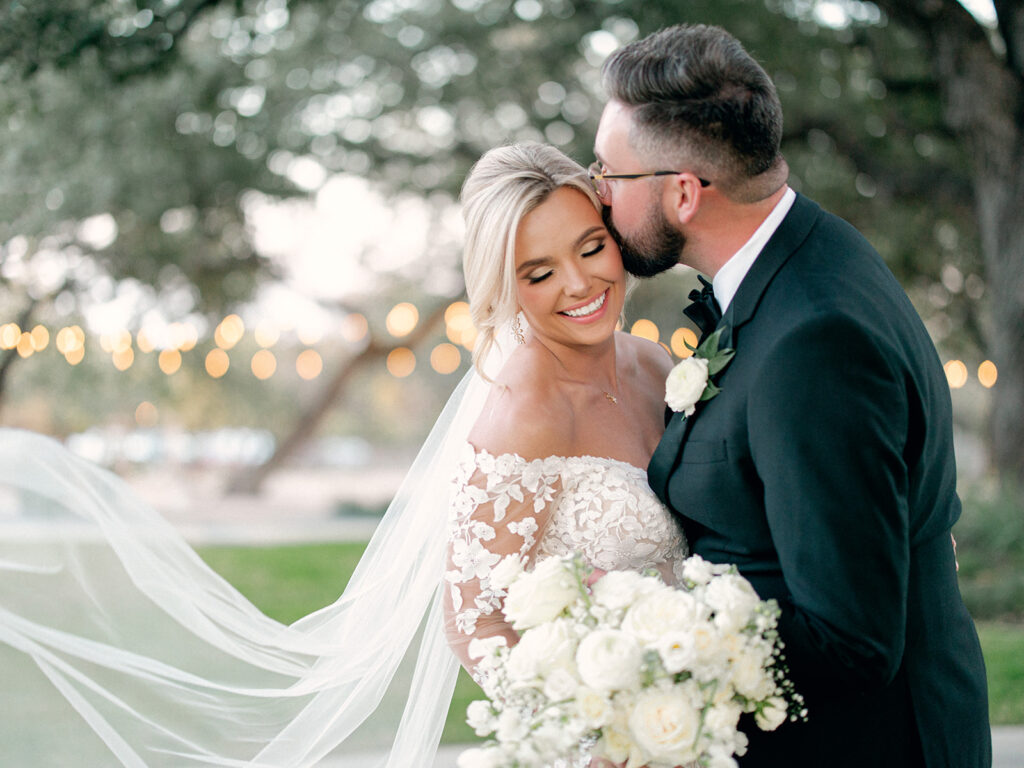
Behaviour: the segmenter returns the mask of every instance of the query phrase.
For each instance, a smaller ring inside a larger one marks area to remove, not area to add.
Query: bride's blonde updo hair
[[[472,168],[463,186],[460,198],[465,225],[463,264],[471,317],[478,334],[473,353],[474,364],[482,375],[483,362],[494,345],[498,329],[512,323],[518,311],[515,268],[515,244],[519,225],[525,216],[540,205],[557,189],[567,186],[576,189],[588,197],[599,212],[601,208],[586,169],[553,147],[535,142],[498,147],[485,153]]]

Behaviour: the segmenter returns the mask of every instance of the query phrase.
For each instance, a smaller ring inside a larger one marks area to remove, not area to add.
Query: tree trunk
[[[885,12],[922,36],[930,49],[934,70],[943,96],[945,121],[964,144],[970,161],[992,323],[987,335],[989,349],[998,369],[998,381],[993,389],[992,426],[992,458],[1004,484],[1024,488],[1024,283],[1024,74],[1021,48],[1024,44],[1024,3],[1019,0],[996,0],[999,16],[998,39],[1006,51],[997,55],[987,33],[956,0],[875,0]]]
[[[287,462],[301,446],[305,444],[316,431],[329,411],[341,398],[348,383],[354,374],[372,362],[385,359],[392,350],[400,346],[414,348],[428,336],[443,318],[446,304],[442,304],[436,309],[400,344],[383,344],[371,337],[369,342],[360,352],[350,359],[335,373],[314,403],[302,414],[290,432],[281,442],[271,457],[260,466],[244,470],[231,479],[227,487],[227,493],[256,494],[269,476]]]

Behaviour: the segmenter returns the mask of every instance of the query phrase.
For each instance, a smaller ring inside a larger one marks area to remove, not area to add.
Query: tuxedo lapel
[[[738,330],[753,317],[764,291],[780,268],[807,238],[821,210],[816,203],[798,193],[790,210],[752,265],[740,284],[719,325],[727,325],[729,330],[723,335],[721,346],[734,346]]]
[[[718,348],[736,348],[739,328],[753,317],[762,295],[774,276],[789,257],[807,238],[821,210],[816,203],[798,193],[793,205],[744,278],[717,327],[725,329]],[[652,489],[665,504],[671,507],[668,496],[669,482],[680,461],[682,450],[694,423],[705,403],[698,403],[696,412],[685,420],[678,413],[670,420],[648,466],[648,480]]]

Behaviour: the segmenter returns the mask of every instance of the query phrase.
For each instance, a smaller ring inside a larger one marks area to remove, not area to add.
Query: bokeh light
[[[198,341],[198,329],[190,323],[174,322],[168,328],[170,346],[181,351],[188,351],[194,348]],[[237,343],[244,331],[244,326],[234,314],[238,324],[237,329],[233,323],[228,332],[233,333],[237,332],[237,337],[231,344]]]
[[[59,352],[66,356],[70,353],[84,349],[85,335],[81,327],[77,325],[62,328],[57,334],[55,340],[55,344]]]
[[[362,340],[366,335],[368,331],[368,323],[365,317],[359,313],[351,313],[344,318],[341,323],[341,334],[344,339],[351,343]]]
[[[124,371],[131,367],[134,361],[134,352],[131,346],[127,346],[129,347],[116,349],[112,354],[112,360],[115,367],[120,371]]]
[[[698,339],[695,332],[688,328],[678,328],[672,335],[670,341],[671,350],[678,358],[686,358],[692,355],[693,351],[685,345],[687,344],[695,348],[698,344]]]
[[[458,347],[450,343],[440,343],[431,351],[430,360],[430,364],[435,371],[442,374],[449,374],[457,370],[461,362],[461,354]]]
[[[32,342],[32,338],[30,332],[23,332],[19,338],[15,347],[19,355],[23,358],[27,358],[34,354],[35,350]]]
[[[36,325],[31,332],[31,342],[35,351],[42,351],[48,346],[50,339],[50,335],[48,329],[41,325]]]
[[[299,376],[306,380],[310,380],[319,376],[323,368],[323,362],[321,356],[314,349],[306,349],[297,356],[296,363],[296,370]]]
[[[419,320],[419,312],[413,304],[406,302],[402,302],[394,306],[389,312],[386,318],[385,324],[388,332],[393,336],[399,338],[407,335],[413,331]]]
[[[220,378],[225,375],[230,366],[229,354],[219,347],[212,350],[206,355],[205,362],[205,369],[208,375],[215,379]]]
[[[280,338],[280,330],[274,325],[267,322],[261,322],[256,327],[254,331],[254,338],[256,342],[260,347],[267,348],[273,347]]]
[[[944,369],[950,388],[955,389],[961,388],[966,384],[968,377],[968,370],[965,364],[959,360],[950,360],[945,364]]]
[[[456,301],[449,305],[445,311],[446,336],[452,344],[460,345],[472,351],[477,336],[477,332],[473,324],[468,304],[463,301]]]
[[[270,378],[276,371],[277,364],[275,356],[269,350],[263,349],[254,354],[251,361],[251,369],[256,378],[263,380]]]
[[[633,325],[630,331],[632,335],[647,339],[654,342],[658,342],[660,337],[659,329],[651,320],[641,318],[637,320]]]
[[[21,337],[22,331],[16,323],[10,322],[0,326],[0,346],[4,349],[12,349],[16,347]]]
[[[978,378],[983,387],[990,388],[995,384],[998,378],[998,373],[997,366],[990,360],[986,360],[979,365],[978,372]]]
[[[158,410],[154,404],[148,401],[143,401],[137,407],[134,415],[136,423],[141,427],[151,427],[156,425],[159,417]]]
[[[166,349],[161,351],[158,357],[158,364],[161,371],[167,375],[171,375],[178,371],[181,366],[182,360],[180,352],[175,349]]]
[[[67,351],[64,356],[68,363],[73,366],[78,365],[84,359],[85,351],[84,345],[81,345]]]
[[[386,365],[388,372],[393,376],[397,378],[403,378],[408,376],[415,370],[416,362],[415,355],[412,350],[405,347],[399,347],[392,350],[387,356]]]
[[[215,330],[214,339],[217,346],[225,350],[233,348],[241,339],[244,334],[245,325],[238,315],[232,314],[224,318]]]
[[[136,336],[136,344],[140,351],[144,353],[148,353],[153,352],[156,346],[150,332],[144,328],[139,330]]]

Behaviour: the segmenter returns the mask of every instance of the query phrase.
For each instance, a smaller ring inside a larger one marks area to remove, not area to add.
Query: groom
[[[949,390],[932,342],[904,292],[876,252],[853,228],[785,185],[789,169],[779,153],[782,114],[772,81],[736,40],[719,27],[677,25],[617,50],[603,67],[609,101],[602,115],[595,144],[595,183],[629,271],[647,277],[681,262],[714,279],[693,315],[723,330],[720,344],[736,354],[714,381],[722,391],[686,418],[674,413],[648,470],[651,486],[680,519],[694,552],[711,561],[735,563],[763,598],[775,598],[781,606],[780,630],[791,678],[807,701],[808,719],[765,734],[745,726],[751,744],[741,766],[985,768],[992,763],[985,672],[975,628],[959,596],[950,531],[961,511],[956,491]]]

